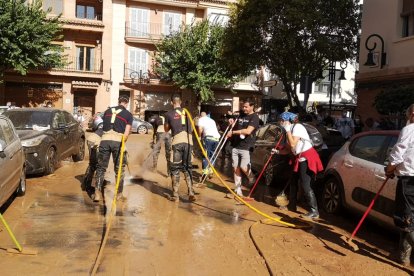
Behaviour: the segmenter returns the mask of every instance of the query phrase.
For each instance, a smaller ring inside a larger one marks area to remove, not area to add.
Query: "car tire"
[[[140,134],[147,134],[148,132],[148,128],[146,126],[142,125],[137,128],[137,133]]]
[[[343,206],[343,199],[342,201],[343,192],[342,185],[340,181],[335,177],[330,177],[325,181],[322,193],[321,199],[321,203],[323,208],[327,213],[332,214],[336,214],[340,212],[342,210]]]
[[[82,138],[81,137],[78,146],[78,152],[74,155],[72,155],[72,159],[74,162],[78,162],[84,160],[85,156],[85,140]]]
[[[16,195],[18,196],[22,196],[25,195],[26,191],[26,178],[25,167],[23,167],[21,173],[19,183],[19,185],[16,191]]]
[[[44,174],[47,175],[54,173],[56,164],[57,164],[57,155],[56,151],[54,147],[50,147],[47,151],[47,152],[45,156],[45,165]]]

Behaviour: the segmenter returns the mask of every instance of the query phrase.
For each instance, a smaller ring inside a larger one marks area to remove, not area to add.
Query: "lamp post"
[[[367,60],[365,64],[363,65],[368,66],[373,66],[377,65],[374,60],[374,50],[376,49],[377,45],[377,44],[375,41],[372,47],[368,47],[370,46],[368,45],[371,38],[378,38],[381,43],[381,53],[380,68],[382,69],[383,67],[386,63],[386,53],[384,50],[384,41],[382,37],[380,35],[376,34],[370,34],[372,35],[368,36],[365,42],[365,46],[368,51]]]
[[[138,106],[139,118],[141,118],[141,111],[142,93],[142,84],[147,83],[149,83],[150,79],[150,78],[147,72],[143,73],[142,70],[138,70],[140,71],[131,71],[130,74],[131,81],[134,86],[135,80],[136,79],[137,79],[139,86],[139,93]]]
[[[330,60],[328,69],[329,71],[329,79],[330,83],[329,98],[329,114],[331,117],[332,109],[332,103],[333,89],[333,85],[334,81],[336,78],[336,74],[337,70],[336,67],[336,63],[335,61],[331,61]],[[341,73],[339,78],[338,79],[339,81],[344,80],[346,80],[345,75],[345,70],[347,67],[347,62],[345,61],[341,61],[340,63]]]

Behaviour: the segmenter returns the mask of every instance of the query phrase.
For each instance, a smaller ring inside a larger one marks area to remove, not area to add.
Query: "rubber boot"
[[[89,165],[84,175],[83,180],[81,186],[82,191],[85,191],[91,188],[91,184],[93,176],[93,173],[90,167]]]
[[[180,178],[179,174],[177,175],[173,175],[171,176],[172,180],[172,188],[173,194],[170,200],[175,202],[179,202],[179,192],[178,194],[180,182]]]
[[[297,186],[295,187],[294,188],[292,184],[290,185],[289,198],[289,202],[287,206],[287,209],[292,212],[297,212]]]
[[[92,196],[93,201],[95,202],[99,202],[101,200],[102,196],[103,185],[104,179],[103,177],[99,177],[96,179],[95,192]]]
[[[305,195],[306,198],[309,206],[310,206],[310,212],[304,215],[302,215],[303,218],[310,219],[315,219],[319,218],[319,214],[317,204],[317,200],[315,195],[313,191],[312,190],[306,194]]]
[[[184,172],[185,178],[187,185],[188,189],[189,201],[193,202],[196,201],[195,194],[194,195],[193,184],[192,177],[189,172]]]
[[[410,241],[411,238],[410,235],[413,232],[408,232],[402,231],[400,234],[399,248],[398,257],[398,262],[403,265],[406,266],[410,265],[410,259],[412,248]]]
[[[167,161],[167,174],[168,176],[171,175],[171,161]]]

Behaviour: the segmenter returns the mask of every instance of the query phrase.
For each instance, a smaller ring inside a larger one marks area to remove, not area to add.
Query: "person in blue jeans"
[[[206,112],[201,112],[199,121],[198,122],[198,131],[199,135],[203,138],[204,145],[210,162],[211,160],[220,140],[220,134],[219,134],[216,122],[214,120],[207,116]],[[203,168],[202,175],[210,175],[212,171],[209,166],[207,159],[203,156],[202,163],[202,170]]]

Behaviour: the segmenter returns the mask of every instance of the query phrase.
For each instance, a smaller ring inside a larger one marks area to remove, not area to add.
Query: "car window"
[[[276,139],[280,137],[281,130],[278,126],[274,125],[270,125],[266,131],[264,135],[263,140],[265,140],[268,142],[276,142]]]
[[[6,120],[2,119],[0,119],[0,136],[1,142],[3,146],[6,145],[6,146],[10,144],[14,141],[15,137],[15,135],[12,127]]]
[[[388,163],[389,159],[389,155],[391,151],[396,143],[398,139],[398,137],[396,136],[391,136],[391,138],[386,151],[385,157],[384,164],[387,163]]]
[[[68,112],[63,112],[64,114],[65,120],[68,125],[76,124],[77,122],[73,116],[73,115]]]
[[[266,131],[269,126],[265,126],[260,128],[259,128],[256,135],[256,139],[259,140],[263,140],[263,137]]]
[[[359,158],[377,163],[383,163],[381,159],[382,156],[381,151],[388,137],[389,136],[383,135],[369,135],[365,136],[361,136],[353,141],[350,147],[350,151],[351,155]]]
[[[58,128],[59,126],[59,124],[65,124],[65,118],[63,113],[61,112],[56,112],[54,115],[53,119],[53,123],[52,124],[53,128]]]

